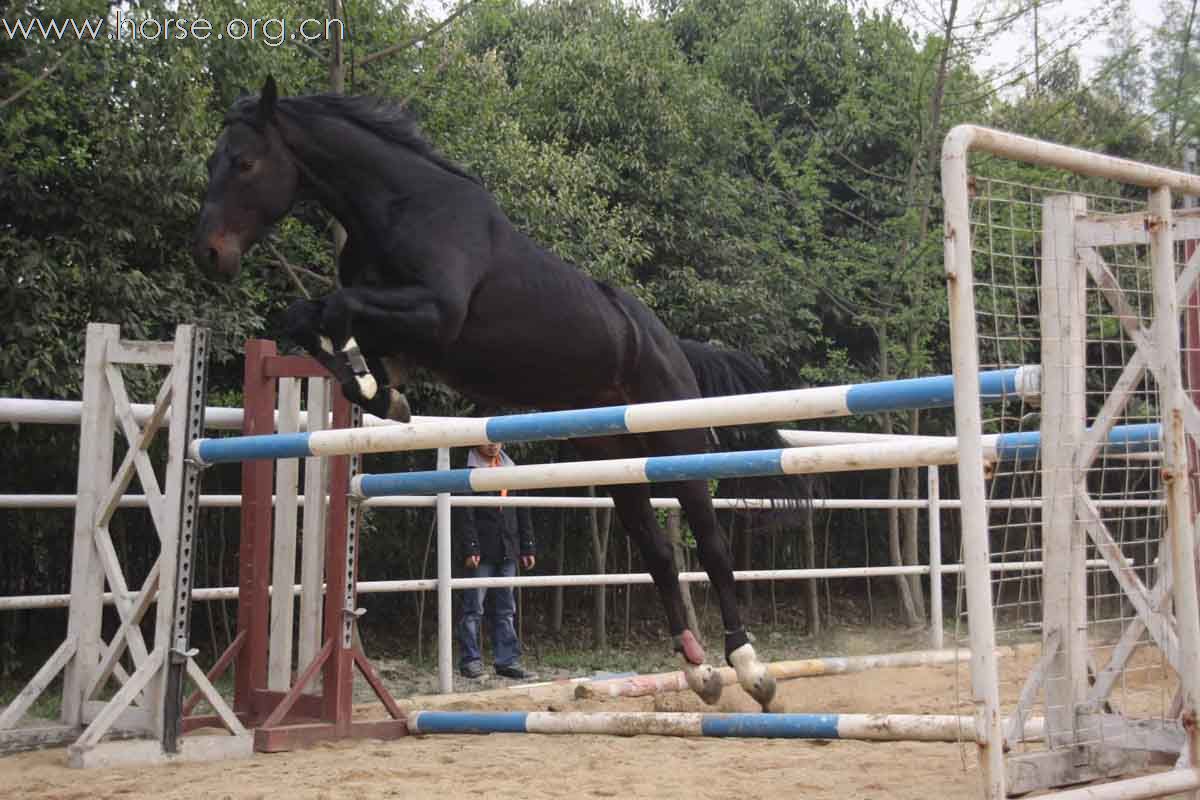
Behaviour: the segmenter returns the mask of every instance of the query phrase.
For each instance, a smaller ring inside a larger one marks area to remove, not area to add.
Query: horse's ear
[[[260,94],[260,99],[258,107],[258,114],[261,121],[266,122],[271,120],[275,114],[278,97],[278,92],[276,83],[273,76],[268,76],[264,84]]]

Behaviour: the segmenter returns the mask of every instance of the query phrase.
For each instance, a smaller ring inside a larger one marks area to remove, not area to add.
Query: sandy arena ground
[[[403,740],[343,742],[285,754],[256,754],[248,760],[134,769],[73,770],[66,767],[62,748],[0,758],[0,797],[27,800],[79,800],[105,798],[170,800],[283,798],[290,800],[360,798],[604,798],[611,797],[680,798],[777,797],[929,800],[981,796],[973,747],[952,744],[835,742],[682,738],[496,734],[408,737]],[[969,713],[968,706],[954,701],[966,692],[966,669],[948,666],[874,671],[852,675],[799,679],[781,683],[776,710],[794,712]],[[690,692],[652,698],[576,701],[562,684],[533,691],[488,690],[467,695],[415,697],[402,702],[409,708],[469,710],[705,710]],[[756,705],[737,687],[727,687],[718,711],[756,711]],[[1028,669],[1031,658],[1021,657],[1005,664],[1005,673]],[[382,717],[382,708],[363,704],[357,712],[365,718]],[[1014,682],[1005,694],[1019,690]]]

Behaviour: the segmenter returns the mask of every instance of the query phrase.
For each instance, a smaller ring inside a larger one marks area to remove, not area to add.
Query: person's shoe
[[[519,665],[508,665],[504,666],[496,665],[495,670],[496,674],[503,677],[518,680],[529,680],[537,677],[535,673],[525,671]]]
[[[477,679],[483,676],[483,667],[481,663],[476,661],[465,664],[460,669],[460,673],[464,678],[473,679]]]

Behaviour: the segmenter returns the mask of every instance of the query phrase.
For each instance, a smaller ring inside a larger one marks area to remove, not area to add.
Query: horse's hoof
[[[387,418],[399,422],[406,423],[411,420],[411,410],[405,395],[393,388],[389,388],[389,402],[387,414]]]
[[[769,707],[775,696],[777,687],[775,677],[763,666],[761,675],[747,685],[743,683],[743,687],[751,697],[757,701],[764,712],[770,711]]]
[[[706,705],[716,705],[720,698],[724,687],[719,670],[708,664],[695,665],[685,662],[683,669],[688,685],[700,698]]]
[[[752,646],[746,643],[729,654],[728,659],[735,669],[740,684],[745,691],[760,704],[763,710],[767,710],[776,693],[776,680],[765,665],[760,662]]]

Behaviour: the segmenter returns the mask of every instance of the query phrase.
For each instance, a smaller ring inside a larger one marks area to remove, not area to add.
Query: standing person
[[[536,562],[531,514],[527,507],[460,507],[453,511],[456,531],[462,545],[468,577],[515,577],[518,559],[523,569],[532,570]],[[521,648],[513,622],[515,611],[515,594],[511,587],[465,589],[462,614],[458,627],[460,650],[459,672],[466,678],[480,678],[484,672],[480,647],[480,627],[484,612],[484,600],[488,600],[495,673],[503,677],[527,680],[536,676],[520,667]],[[468,455],[467,467],[473,469],[514,465],[500,444],[490,443],[474,447]]]

